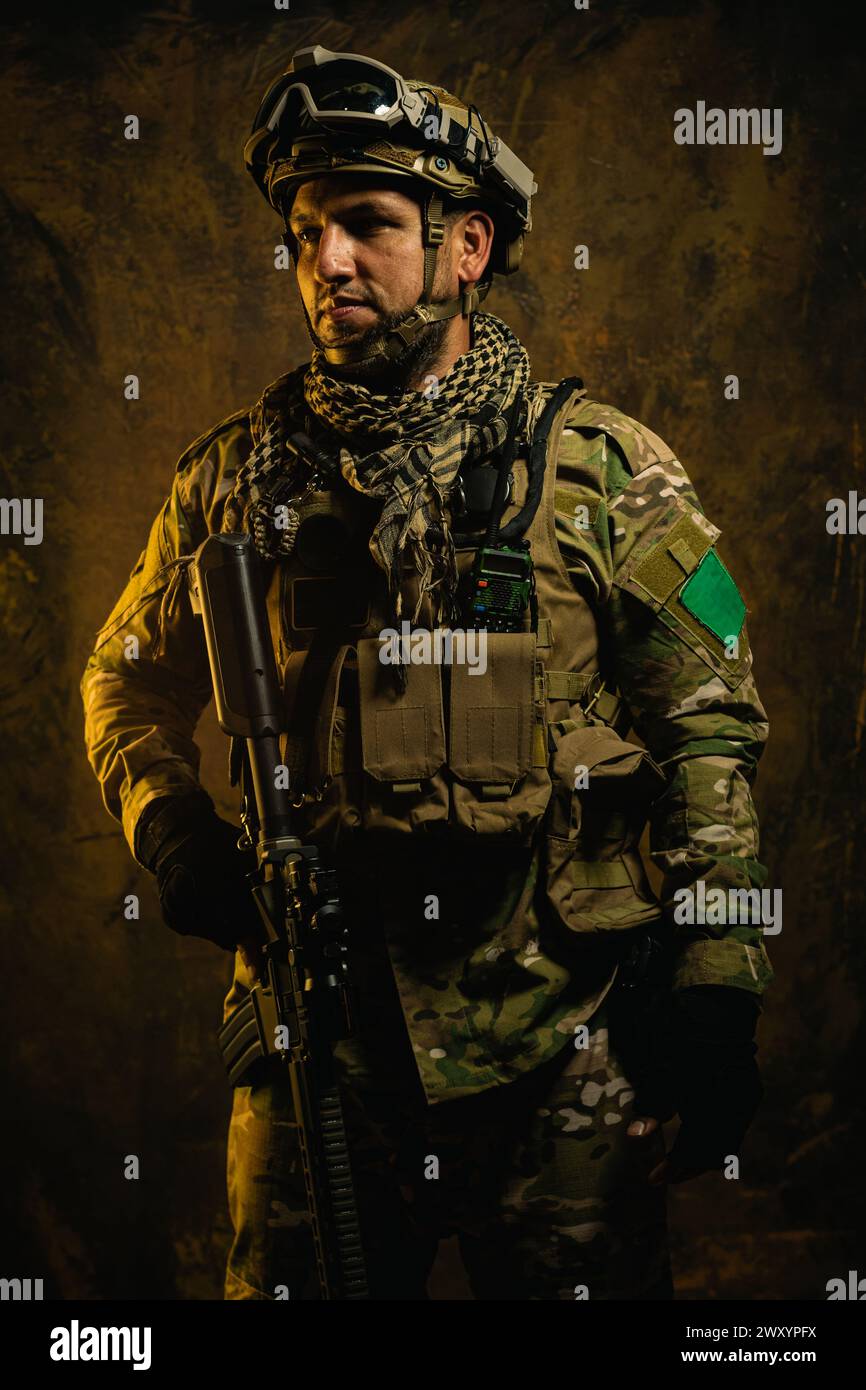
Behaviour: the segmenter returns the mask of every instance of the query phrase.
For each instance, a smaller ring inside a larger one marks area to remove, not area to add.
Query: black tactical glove
[[[677,1107],[682,1123],[670,1157],[671,1168],[685,1175],[710,1169],[721,1170],[728,1156],[737,1154],[764,1095],[756,1057],[755,1028],[760,1012],[760,998],[751,992],[731,987],[706,985],[675,992],[674,997],[678,1048],[683,1049],[678,1078]]]
[[[677,1182],[709,1170],[721,1170],[728,1156],[737,1154],[764,1093],[755,1056],[754,1030],[761,1009],[758,997],[746,990],[724,986],[704,985],[669,991],[657,1009],[653,1036],[648,1039],[647,1062],[636,1088],[634,1116],[654,1116],[662,1122],[678,1112],[682,1124],[668,1159],[668,1180]]]
[[[181,935],[200,936],[231,952],[240,942],[263,940],[263,925],[244,876],[257,867],[255,850],[240,851],[236,846],[241,830],[220,818],[206,793],[192,793],[188,796],[161,798],[148,804],[135,829],[135,855],[156,875],[162,914],[167,927]]]

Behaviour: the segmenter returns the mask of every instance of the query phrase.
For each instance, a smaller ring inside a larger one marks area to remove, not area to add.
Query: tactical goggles
[[[399,74],[381,62],[357,54],[332,52],[318,45],[298,51],[293,57],[291,70],[277,78],[266,92],[253,125],[252,137],[266,128],[278,135],[278,150],[289,157],[295,144],[315,132],[316,125],[346,136],[355,131],[399,137],[399,126],[410,127],[413,145],[433,144],[444,148],[458,166],[490,182],[505,200],[517,209],[526,225],[530,200],[537,187],[530,171],[499,138],[491,135],[476,108],[469,107],[469,123],[464,125],[444,110],[432,89],[411,90]],[[473,112],[481,129],[481,134],[471,126]]]

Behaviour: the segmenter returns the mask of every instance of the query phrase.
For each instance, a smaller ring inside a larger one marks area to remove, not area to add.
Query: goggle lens
[[[326,64],[321,68],[302,72],[297,79],[307,86],[319,111],[356,111],[367,114],[384,114],[395,105],[398,95],[395,81],[389,74],[370,65],[343,59]]]

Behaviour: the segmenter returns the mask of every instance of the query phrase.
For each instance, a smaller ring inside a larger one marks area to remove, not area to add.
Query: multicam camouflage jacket
[[[272,567],[267,608],[291,726],[291,698],[312,642],[333,629],[334,662],[310,735],[309,780],[319,793],[299,814],[299,830],[333,855],[353,918],[374,1035],[394,988],[430,1104],[505,1083],[557,1054],[600,1005],[615,979],[622,943],[648,924],[663,924],[675,945],[674,988],[710,982],[761,993],[772,976],[760,924],[733,914],[719,924],[678,925],[672,908],[679,889],[755,889],[764,885],[751,787],[768,726],[753,680],[744,603],[717,553],[718,529],[705,518],[687,473],[661,439],[617,410],[574,390],[559,412],[548,440],[542,497],[529,530],[539,606],[534,632],[491,636],[486,677],[411,668],[407,708],[398,712],[402,737],[380,746],[378,731],[396,727],[363,657],[388,621],[381,578],[366,545],[374,520],[369,500],[338,479],[309,502],[293,555]],[[211,693],[205,642],[184,581],[190,556],[209,533],[222,529],[226,496],[279,395],[281,377],[252,409],[234,413],[188,447],[177,465],[173,486],[123,592],[100,632],[82,679],[87,750],[109,812],[121,822],[131,851],[138,818],[150,800],[199,786],[195,727]],[[513,464],[514,485],[503,523],[516,516],[528,497],[528,448]],[[650,889],[637,844],[648,815],[650,855],[663,876],[659,897]],[[242,1002],[252,981],[239,952],[224,1018]],[[377,1049],[345,1054],[359,1078]],[[458,568],[465,577],[478,541],[458,549]],[[309,415],[297,427],[317,432]]]

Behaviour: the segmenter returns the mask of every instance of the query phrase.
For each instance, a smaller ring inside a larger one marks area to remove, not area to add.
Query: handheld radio
[[[507,480],[516,452],[516,435],[523,395],[521,388],[517,393],[511,409],[507,438],[504,446],[484,540],[477,550],[470,574],[466,621],[469,628],[483,628],[493,632],[522,631],[524,616],[534,593],[534,573],[529,541],[524,539],[508,544],[497,541],[505,505]]]

